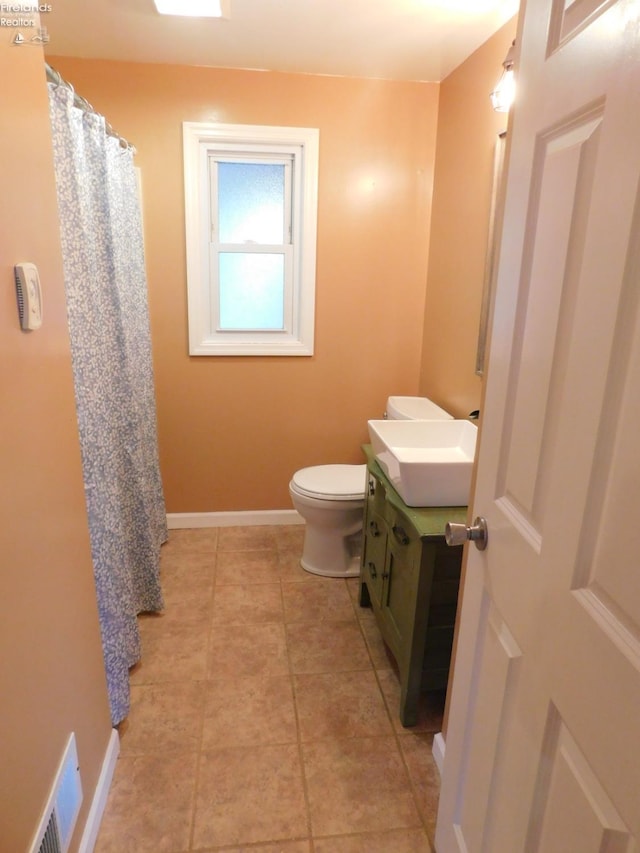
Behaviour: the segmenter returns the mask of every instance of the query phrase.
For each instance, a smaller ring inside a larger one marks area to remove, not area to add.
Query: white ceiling
[[[47,28],[50,38],[46,54],[145,62],[274,70],[278,71],[421,81],[440,81],[517,12],[518,0],[230,0],[230,19],[192,19],[157,15],[153,0],[53,0],[51,12],[41,13],[41,24]]]

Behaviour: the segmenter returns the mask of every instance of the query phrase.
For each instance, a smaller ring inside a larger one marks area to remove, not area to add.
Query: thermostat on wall
[[[38,330],[42,324],[42,300],[40,284],[37,268],[33,263],[20,263],[14,267],[20,323],[23,330]]]

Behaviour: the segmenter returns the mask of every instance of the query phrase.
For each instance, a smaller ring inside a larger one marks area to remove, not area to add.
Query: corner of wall
[[[515,35],[516,18],[507,23],[443,81],[440,93],[433,204],[420,377],[420,391],[457,417],[467,417],[472,410],[480,408],[483,386],[483,379],[476,374],[476,356],[488,242],[493,174],[493,154],[498,133],[506,127],[505,116],[492,111],[489,94],[500,74],[502,61]]]

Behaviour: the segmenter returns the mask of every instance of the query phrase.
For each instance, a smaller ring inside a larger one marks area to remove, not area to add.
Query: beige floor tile
[[[382,833],[369,833],[339,838],[334,837],[322,840],[315,840],[314,845],[315,853],[431,853],[432,849],[425,831],[421,829],[401,830]]]
[[[119,728],[121,751],[122,755],[165,753],[169,751],[195,751],[199,749],[205,697],[205,682],[194,682],[144,685],[131,685],[131,712]]]
[[[192,753],[119,758],[94,853],[172,853],[188,849],[190,828],[194,799],[197,754]]]
[[[187,553],[208,553],[215,552],[218,542],[220,528],[198,528],[196,529],[174,529],[169,531],[169,537],[167,543],[164,544],[161,550],[161,556],[164,557],[165,553],[172,554],[176,552]]]
[[[193,596],[192,600],[173,601],[165,599],[165,609],[158,613],[147,613],[139,615],[138,624],[141,638],[143,642],[162,638],[173,632],[184,633],[202,628],[203,624],[210,622],[213,610],[213,588],[211,584],[207,591],[203,590],[200,597]]]
[[[301,551],[297,550],[291,551],[278,551],[279,563],[279,572],[280,580],[284,582],[303,582],[309,580],[313,575],[303,569],[300,562],[301,555]]]
[[[393,731],[374,673],[370,671],[294,676],[294,683],[301,740],[305,742],[330,738],[334,738],[391,735]]]
[[[420,827],[421,823],[407,773],[394,737],[378,737],[332,740],[303,744],[303,761],[308,793],[313,837],[368,831],[372,832],[394,829]]]
[[[277,526],[237,526],[219,528],[218,543],[218,551],[241,550],[266,550],[277,549]]]
[[[301,771],[297,746],[268,746],[262,747],[220,749],[202,753],[197,792],[193,843],[195,848],[211,846],[234,845],[306,838],[308,830]]]
[[[332,578],[315,577],[309,576],[309,579],[303,582],[282,583],[282,589],[286,622],[311,622],[348,621],[354,618],[354,610],[344,580]]]
[[[208,750],[226,747],[297,743],[296,720],[290,676],[278,676],[238,677],[234,676],[208,682],[207,687],[202,742],[202,750]]]
[[[187,621],[194,622],[202,618],[211,618],[213,598],[213,580],[193,581],[187,586],[169,585],[163,587],[163,592],[165,607],[162,613],[170,620],[175,617],[183,624]]]
[[[130,684],[147,684],[157,682],[183,682],[189,680],[202,680],[206,677],[207,659],[207,642],[209,630],[208,622],[203,621],[193,625],[165,627],[164,631],[159,630],[158,634],[150,636],[141,632],[142,644],[142,656],[140,662],[130,670]],[[163,617],[155,617],[159,620]]]
[[[359,582],[354,590],[352,586],[350,590],[354,601],[357,618],[361,620],[375,619],[373,608],[370,606],[361,606],[359,602]],[[355,580],[358,581],[357,577]]]
[[[161,562],[161,585],[165,596],[170,593],[185,597],[192,589],[198,589],[212,584],[215,576],[217,556],[214,551],[210,554],[204,555],[199,553],[186,555],[177,555]]]
[[[358,613],[358,617],[373,664],[375,669],[387,669],[392,668],[395,664],[392,654],[384,642],[374,614],[371,610],[362,609],[357,605]]]
[[[213,604],[213,623],[242,624],[257,624],[263,622],[283,622],[283,608],[281,587],[279,583],[263,583],[261,584],[239,584],[224,586],[216,586]]]
[[[441,731],[444,709],[445,693],[441,691],[425,693],[420,696],[418,707],[418,720],[415,726],[408,728],[403,727],[399,717],[400,689],[399,677],[396,669],[379,669],[377,673],[385,699],[394,727],[398,733],[415,732],[429,732],[433,733]]]
[[[160,565],[162,578],[167,572],[183,572],[190,575],[201,573],[211,574],[215,569],[217,552],[215,548],[210,545],[201,550],[169,549],[161,551]]]
[[[315,623],[291,623],[286,625],[288,650],[293,672],[297,674],[363,670],[372,668],[368,653],[357,623],[354,620],[349,622]]]
[[[357,605],[358,609],[360,609],[358,604],[359,598],[360,581],[358,577],[354,577],[350,578],[347,578],[346,581],[347,588],[352,601]]]
[[[433,735],[429,733],[402,734],[399,738],[400,746],[416,793],[419,809],[426,823],[430,838],[433,842],[438,805],[440,785],[440,776],[432,753]]]
[[[213,625],[209,639],[209,654],[208,677],[212,679],[224,677],[236,677],[256,675],[287,675],[289,671],[284,623],[260,623],[252,625],[228,625],[220,623]]]
[[[216,585],[273,583],[280,580],[278,551],[272,550],[252,550],[250,551],[223,551],[218,554],[216,574]]]
[[[276,527],[276,540],[277,548],[281,551],[294,551],[301,555],[304,543],[305,529],[305,524],[296,524]]]

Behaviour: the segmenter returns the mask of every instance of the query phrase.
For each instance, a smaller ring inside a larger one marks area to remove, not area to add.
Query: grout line
[[[285,611],[284,608],[284,599],[283,580],[280,584],[283,607],[283,620],[286,651],[290,682],[292,692],[296,729],[296,738],[303,790],[306,814],[307,831],[310,848],[311,853],[314,853],[315,849],[312,830],[310,801],[305,767],[300,725],[295,673],[294,673],[291,659],[287,629],[287,624],[284,620]]]
[[[204,675],[202,705],[200,713],[200,728],[198,740],[196,764],[194,779],[193,801],[189,831],[189,851],[194,849],[194,842],[196,817],[203,751],[203,743],[206,708],[208,691],[210,664],[212,626],[214,615],[216,585],[217,559],[219,538],[216,534],[212,562],[211,591],[209,599],[209,610],[208,627],[206,639],[205,660],[205,670]]]

